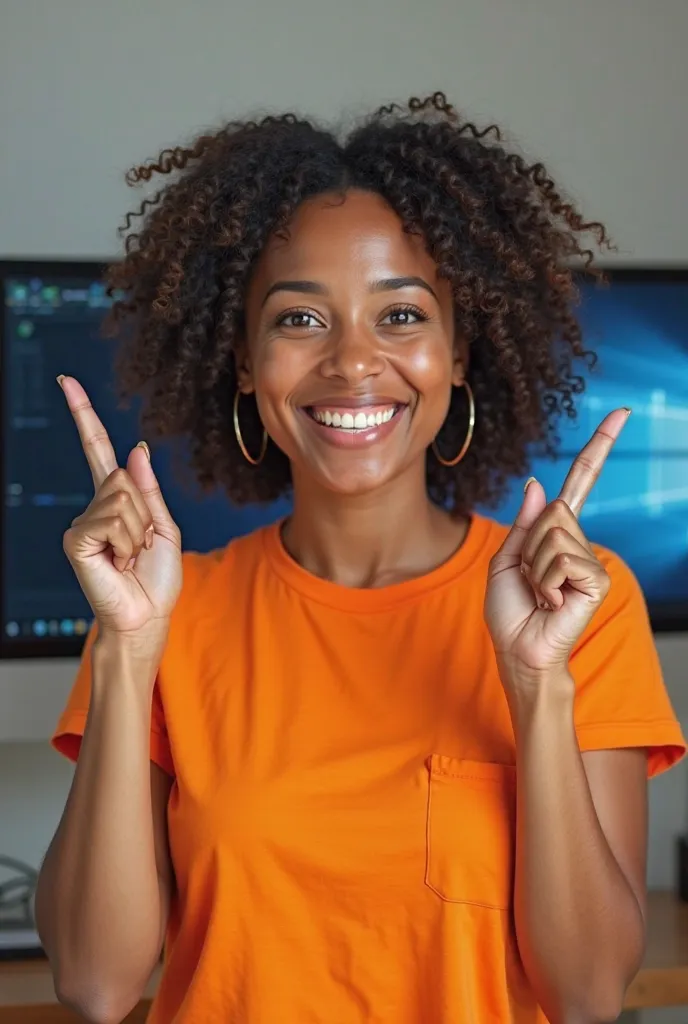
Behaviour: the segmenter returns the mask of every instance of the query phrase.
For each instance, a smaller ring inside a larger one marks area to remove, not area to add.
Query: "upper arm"
[[[615,859],[637,899],[643,918],[645,914],[648,812],[647,787],[647,751],[639,748],[589,750],[581,754],[592,799],[603,834]]]
[[[172,777],[155,763],[150,762],[150,778],[155,857],[160,899],[160,942],[161,948],[164,941],[169,913],[170,904],[175,882],[170,852],[167,819],[168,804],[173,781]]]

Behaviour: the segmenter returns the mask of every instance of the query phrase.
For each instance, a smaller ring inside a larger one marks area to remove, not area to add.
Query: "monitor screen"
[[[4,657],[74,655],[79,651],[92,616],[62,550],[62,533],[93,497],[91,479],[72,419],[56,380],[58,374],[76,375],[85,386],[123,461],[139,437],[137,409],[119,409],[112,376],[113,343],[102,340],[101,323],[110,303],[102,283],[102,267],[95,263],[1,262],[0,267],[3,306],[0,330],[2,369],[2,468],[3,482],[0,655]],[[634,411],[580,517],[590,538],[619,552],[641,580],[656,630],[688,628],[688,310],[688,271],[611,271],[609,288],[585,284],[580,312],[587,347],[599,352],[598,366],[590,373],[575,425],[561,424],[562,445],[555,461],[534,456],[531,469],[554,498],[573,458],[608,409],[629,404]],[[221,494],[202,496],[178,471],[170,449],[164,445],[155,452],[156,469],[168,504],[180,527],[185,548],[204,551],[226,544],[231,539],[288,512],[288,503],[236,508]],[[512,521],[521,499],[523,480],[516,480],[498,510],[484,510],[502,522]]]

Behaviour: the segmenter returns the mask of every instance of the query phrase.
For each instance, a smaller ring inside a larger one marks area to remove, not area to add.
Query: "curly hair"
[[[202,488],[222,487],[236,504],[271,501],[290,492],[291,474],[287,456],[271,443],[259,468],[245,462],[233,433],[232,406],[237,380],[234,354],[244,332],[244,302],[249,278],[270,236],[286,229],[299,204],[314,196],[356,188],[379,194],[397,214],[405,230],[421,237],[441,276],[451,282],[457,330],[470,346],[469,378],[477,408],[474,437],[465,459],[456,467],[443,466],[428,451],[426,475],[429,498],[458,514],[498,504],[510,479],[526,472],[532,444],[553,455],[559,416],[576,417],[575,397],[585,389],[575,360],[595,361],[585,348],[574,309],[578,296],[576,272],[598,273],[590,246],[613,248],[602,224],[587,222],[557,188],[541,163],[530,164],[505,148],[497,125],[481,129],[460,117],[441,92],[426,99],[381,108],[340,141],[335,134],[293,114],[231,123],[185,147],[164,150],[156,160],[128,171],[129,184],[148,182],[155,174],[170,175],[170,181],[125,218],[125,257],[108,269],[109,290],[123,293],[112,309],[110,326],[122,336],[117,367],[123,397],[143,396],[142,424],[152,437],[187,437],[192,468]],[[467,426],[465,389],[454,389],[439,440],[443,453],[460,450]],[[248,450],[260,451],[262,428],[254,400],[243,400],[242,429]]]

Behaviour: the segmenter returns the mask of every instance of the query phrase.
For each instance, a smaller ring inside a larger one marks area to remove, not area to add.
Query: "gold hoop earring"
[[[464,457],[471,443],[474,431],[475,423],[475,404],[473,392],[468,382],[464,380],[462,386],[466,389],[469,405],[468,426],[466,436],[462,447],[456,457],[450,460],[444,459],[439,452],[436,439],[432,444],[432,450],[437,460],[442,466],[449,467],[456,466]]]
[[[244,443],[239,422],[238,410],[241,391],[237,388],[234,399],[233,410],[233,422],[236,439],[242,453],[244,457],[251,465],[256,466],[262,462],[266,452],[268,441],[268,434],[264,427],[261,448],[260,452],[257,458],[253,458],[248,451]]]

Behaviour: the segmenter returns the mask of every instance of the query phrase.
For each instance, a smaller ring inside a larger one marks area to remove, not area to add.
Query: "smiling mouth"
[[[316,423],[334,430],[353,434],[366,432],[390,422],[405,407],[401,402],[382,406],[370,406],[364,409],[326,408],[308,406],[304,410]]]

